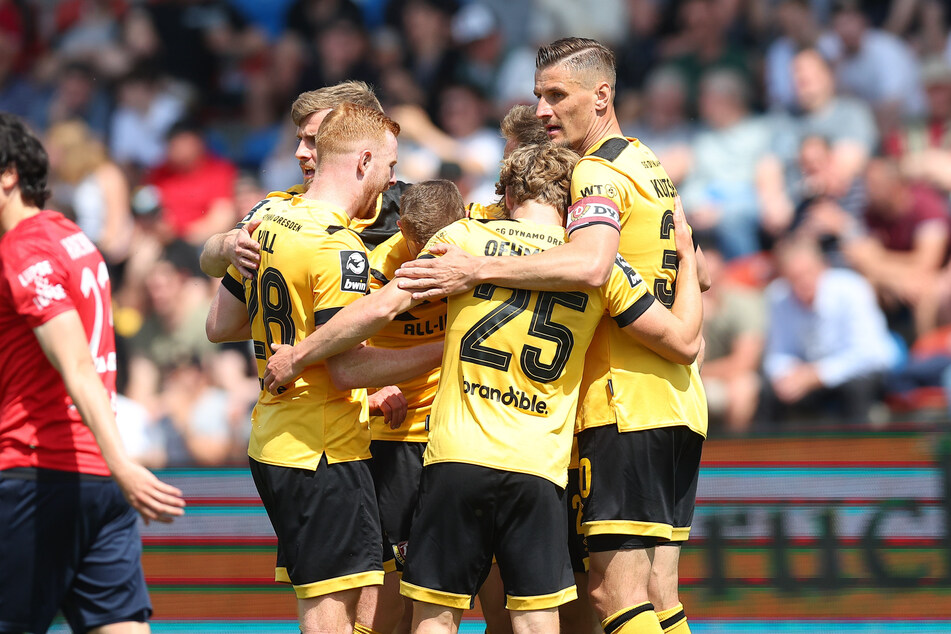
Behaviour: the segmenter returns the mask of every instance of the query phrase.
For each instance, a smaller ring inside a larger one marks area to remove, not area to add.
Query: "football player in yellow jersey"
[[[696,367],[668,363],[642,346],[623,341],[609,321],[605,321],[596,336],[585,377],[586,396],[580,410],[583,514],[590,553],[589,596],[607,634],[635,632],[689,633],[677,592],[677,572],[680,544],[687,538],[694,508],[701,444],[706,432],[705,398]],[[635,139],[623,138],[613,107],[615,71],[613,54],[597,41],[569,37],[539,49],[536,64],[535,92],[539,99],[536,111],[554,143],[569,146],[584,155],[572,177],[572,207],[568,220],[569,240],[567,245],[502,266],[496,258],[472,258],[456,248],[440,247],[441,259],[415,262],[400,269],[401,285],[419,298],[458,292],[483,283],[552,290],[587,288],[604,283],[612,265],[611,259],[617,251],[640,271],[658,298],[668,302],[678,278],[670,228],[677,203],[676,192],[653,153]],[[624,499],[644,498],[644,504],[625,504]],[[659,462],[663,454],[678,458]]]
[[[260,220],[254,220],[255,213],[273,197],[287,198],[303,194],[315,174],[315,139],[321,123],[331,109],[345,102],[365,106],[382,112],[382,108],[371,87],[362,81],[348,80],[335,85],[301,93],[292,105],[291,113],[299,141],[294,155],[298,159],[303,179],[302,184],[293,186],[285,192],[272,192],[256,206],[230,231],[212,236],[205,243],[200,258],[202,271],[213,277],[222,277],[229,265],[235,266],[242,275],[250,278],[260,259],[259,244],[250,237]],[[365,245],[372,248],[397,232],[398,199],[408,185],[398,182],[379,197],[376,212],[368,218],[355,220],[350,229],[360,233]]]
[[[451,301],[447,345],[431,427],[419,512],[412,528],[403,590],[417,602],[416,631],[450,631],[471,599],[495,552],[505,579],[515,631],[558,631],[556,606],[575,596],[567,552],[567,517],[563,498],[583,357],[570,351],[584,349],[606,305],[630,335],[678,362],[691,362],[699,348],[701,313],[695,266],[687,228],[681,223],[678,245],[685,261],[680,265],[685,279],[674,306],[681,320],[652,300],[638,274],[619,258],[606,293],[530,293],[486,285]],[[520,255],[555,247],[564,241],[563,219],[568,189],[567,177],[577,156],[567,150],[534,146],[517,150],[503,164],[501,181],[517,221],[462,221],[447,228],[430,242],[449,239],[479,253]],[[411,305],[410,293],[390,283],[381,291],[346,308],[319,331],[297,346],[299,363],[306,365],[358,342]],[[501,491],[499,477],[514,495],[498,496],[473,518],[471,511],[482,503],[459,501],[461,492],[471,487]],[[450,563],[430,551],[455,553]],[[483,544],[473,553],[466,544]]]
[[[360,588],[383,582],[379,518],[369,467],[369,434],[365,391],[352,388],[407,379],[433,368],[441,356],[441,344],[404,351],[362,348],[313,367],[276,397],[263,389],[253,412],[249,455],[252,474],[279,541],[276,580],[293,583],[297,595],[301,632],[339,632],[352,630]],[[398,126],[378,111],[346,102],[328,114],[317,138],[319,173],[302,197],[272,201],[253,237],[261,244],[261,260],[254,279],[245,278],[231,266],[210,308],[206,329],[212,341],[252,339],[262,378],[271,342],[292,343],[304,339],[340,309],[366,293],[370,279],[366,252],[357,234],[347,228],[351,220],[372,215],[379,193],[392,184],[397,151]]]
[[[399,576],[402,572],[407,539],[417,501],[423,454],[428,436],[428,422],[438,383],[439,369],[435,369],[396,386],[405,398],[407,410],[401,424],[393,425],[382,416],[370,416],[371,459],[370,466],[375,486],[383,531],[385,581],[371,614],[361,599],[360,624],[372,631],[389,634],[395,631],[408,631],[410,610],[406,610],[404,626],[396,630],[404,616],[404,598],[399,595]],[[417,257],[422,248],[438,230],[466,215],[463,201],[456,185],[447,180],[434,180],[410,186],[400,199],[400,232],[370,252],[370,290],[377,290],[387,283],[400,265]],[[368,341],[371,346],[392,349],[407,349],[427,342],[443,342],[446,320],[446,301],[437,300],[423,303],[400,315]],[[269,382],[270,376],[265,376],[265,387],[274,387]]]

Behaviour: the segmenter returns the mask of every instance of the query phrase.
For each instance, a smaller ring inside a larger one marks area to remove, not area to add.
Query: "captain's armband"
[[[608,225],[620,232],[620,213],[616,204],[609,198],[597,196],[588,196],[580,199],[569,207],[566,228],[569,235],[575,230],[598,224]]]

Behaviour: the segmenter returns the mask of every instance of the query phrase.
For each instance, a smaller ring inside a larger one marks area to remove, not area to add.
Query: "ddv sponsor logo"
[[[536,395],[529,395],[510,386],[504,393],[498,388],[471,382],[463,379],[463,389],[465,394],[496,402],[508,407],[512,407],[534,415],[545,416],[549,413],[547,403]]]

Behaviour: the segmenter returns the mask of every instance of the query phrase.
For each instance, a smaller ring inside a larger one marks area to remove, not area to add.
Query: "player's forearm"
[[[251,339],[251,328],[246,306],[233,296],[224,287],[220,287],[210,306],[205,327],[207,339],[214,343],[245,341]]]
[[[300,370],[352,349],[378,332],[398,315],[412,306],[412,294],[401,290],[395,284],[389,284],[376,293],[363,297],[343,308],[325,324],[321,326],[294,347],[293,365]]]
[[[62,373],[67,392],[75,405],[83,421],[90,429],[110,470],[114,472],[122,467],[129,459],[126,453],[119,434],[109,396],[90,358],[88,362],[80,364],[70,370],[64,369]]]
[[[225,275],[230,262],[227,256],[226,243],[229,237],[233,238],[233,236],[242,229],[232,229],[230,231],[213,235],[205,242],[199,261],[201,270],[207,275],[220,278]]]
[[[406,349],[385,349],[362,346],[326,360],[335,387],[342,390],[366,387],[383,387],[403,382],[430,371],[441,364],[443,348],[442,341]]]
[[[699,352],[702,336],[702,329],[703,307],[697,268],[697,261],[693,258],[681,258],[679,265],[673,303],[671,311],[678,321],[678,326],[676,334],[682,347],[689,351],[693,351],[693,358]]]
[[[485,282],[507,287],[534,290],[563,291],[597,289],[607,281],[617,254],[617,245],[600,245],[594,240],[581,235],[591,230],[581,230],[578,237],[558,247],[525,257],[478,257],[479,267],[475,275],[480,283]]]

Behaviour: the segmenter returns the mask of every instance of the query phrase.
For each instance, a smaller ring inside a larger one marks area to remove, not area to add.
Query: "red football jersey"
[[[42,211],[37,215],[27,218],[0,238],[0,435],[0,469],[19,467],[37,467],[99,475],[110,475],[91,430],[81,421],[78,411],[67,394],[62,378],[46,358],[32,329],[68,310],[75,309],[80,316],[97,370],[115,405],[116,356],[111,306],[111,288],[106,265],[97,249],[75,224],[56,212]]]

